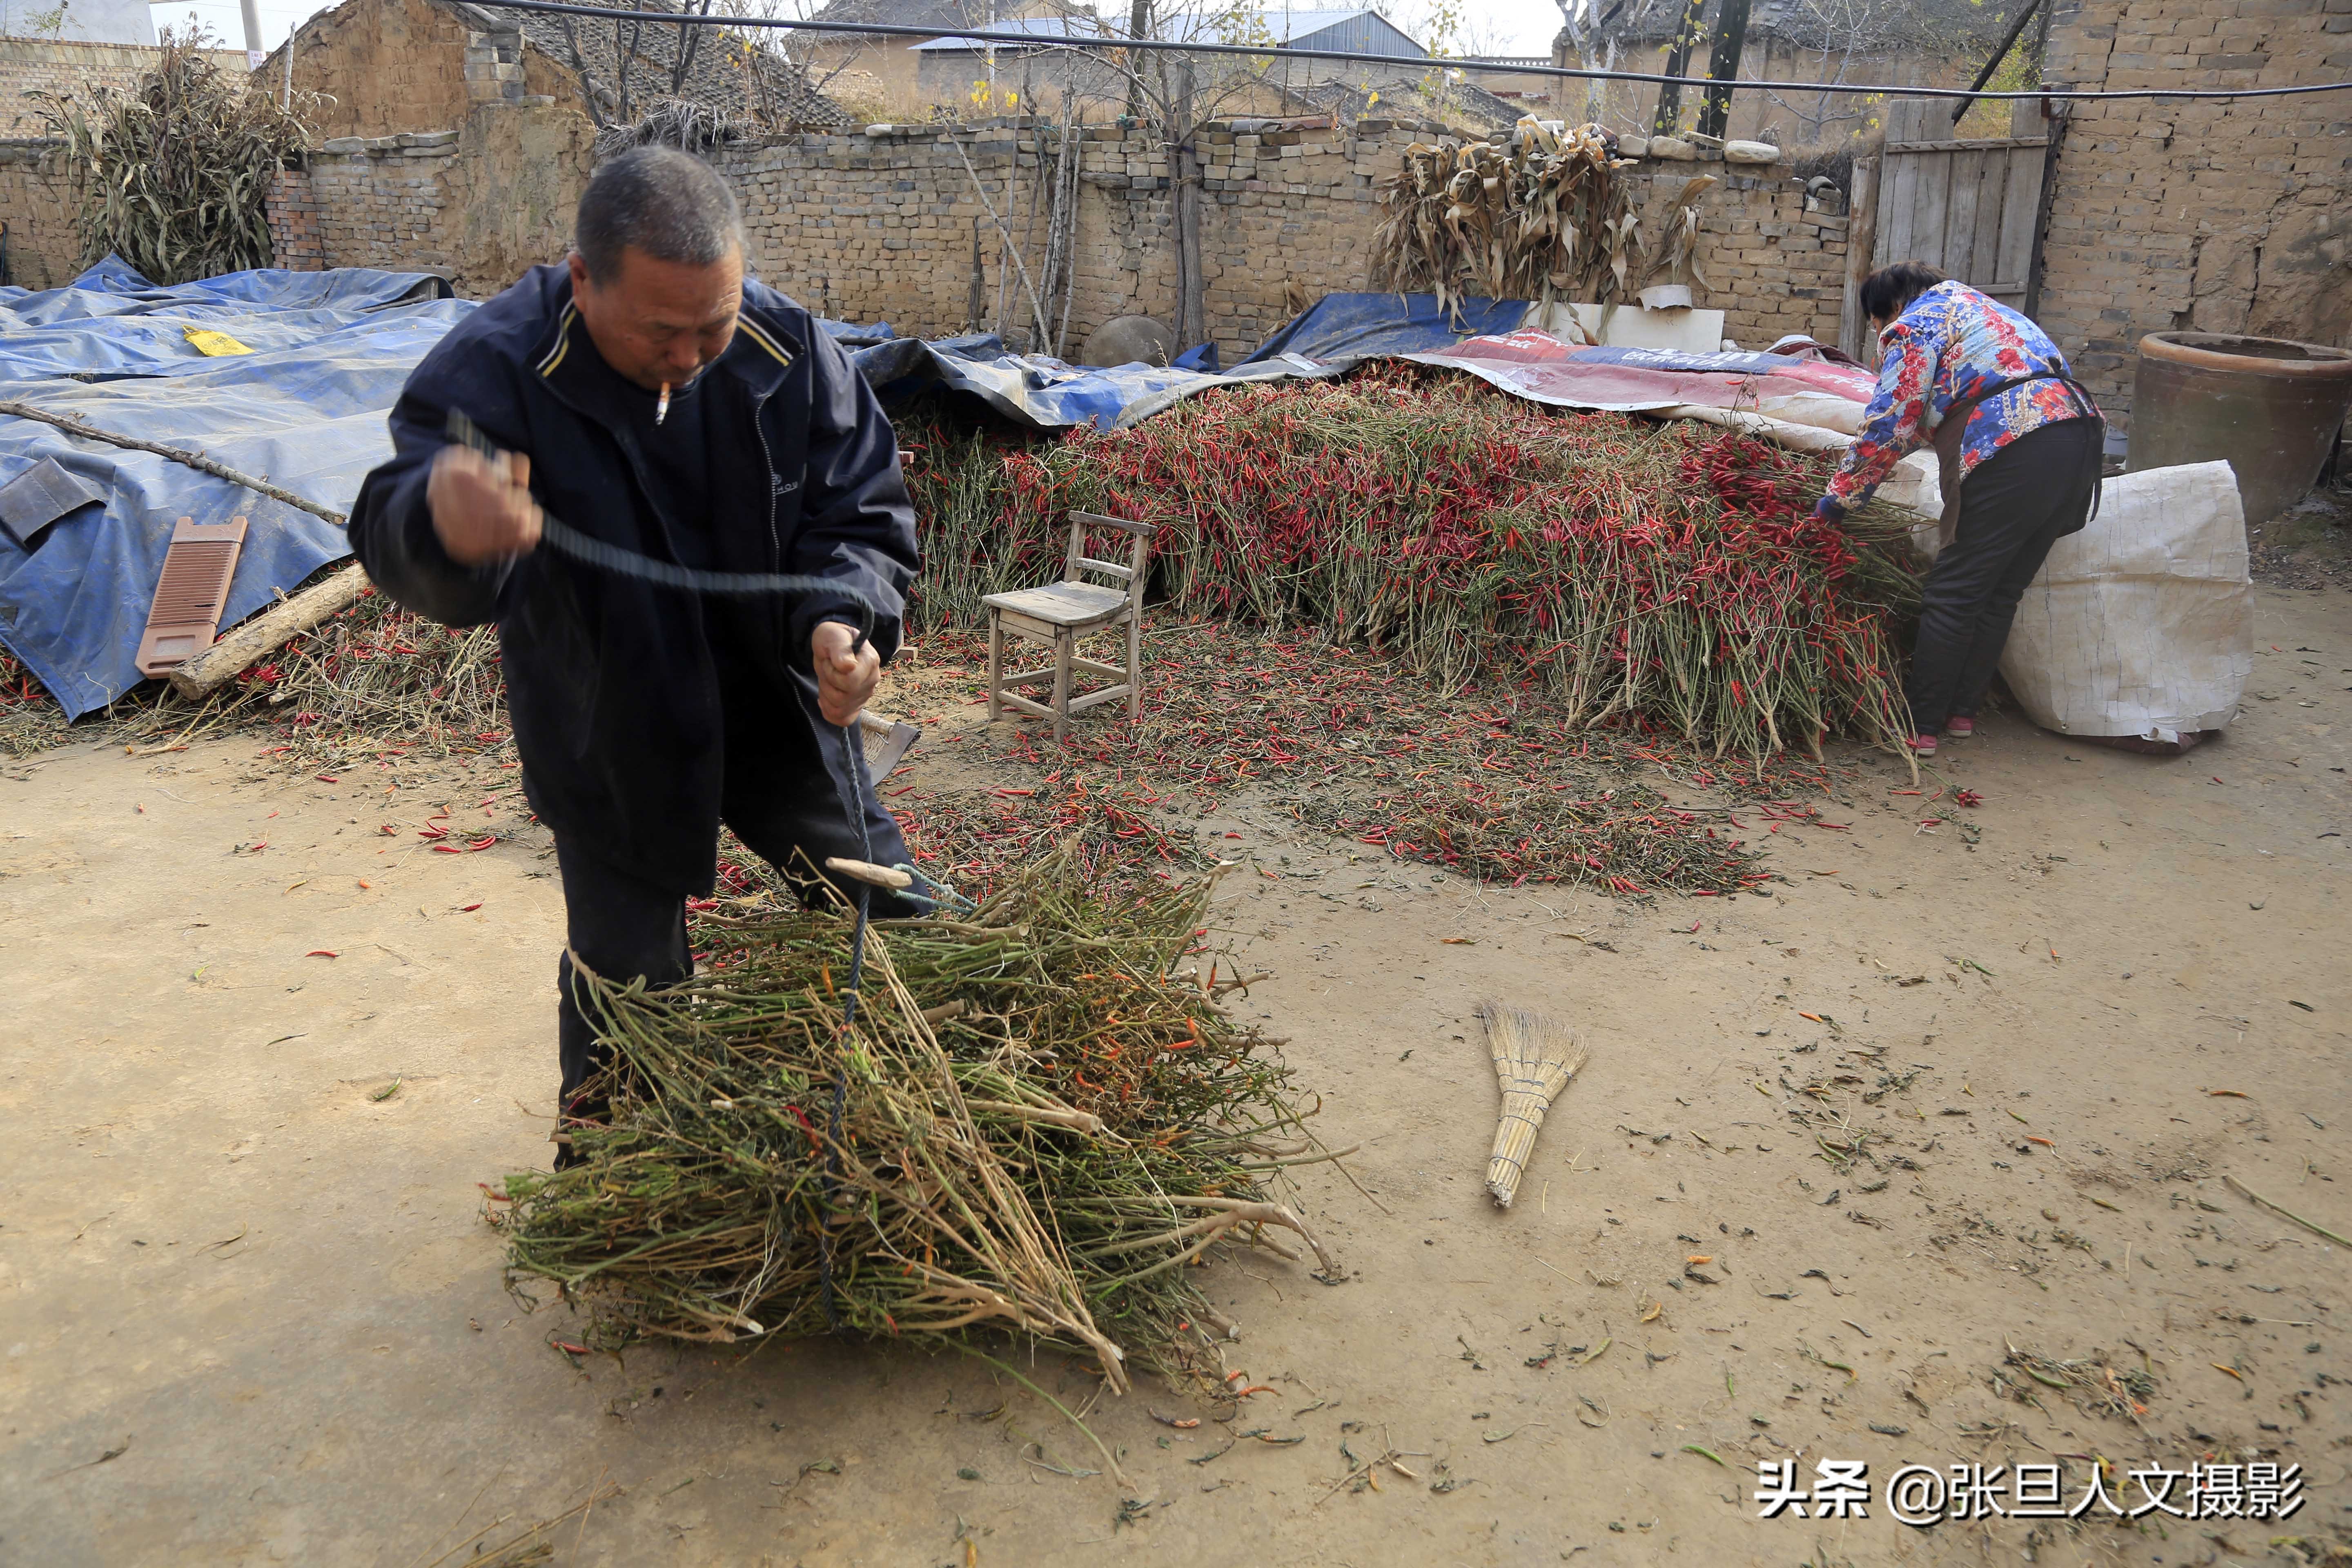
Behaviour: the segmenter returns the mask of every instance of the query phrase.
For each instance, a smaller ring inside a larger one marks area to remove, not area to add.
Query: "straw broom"
[[[1487,1175],[1487,1191],[1498,1207],[1510,1206],[1539,1128],[1551,1103],[1586,1063],[1588,1052],[1551,1019],[1489,999],[1479,1004],[1477,1011],[1486,1030],[1503,1100]]]

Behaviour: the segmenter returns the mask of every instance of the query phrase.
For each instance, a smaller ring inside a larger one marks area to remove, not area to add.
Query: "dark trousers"
[[[2042,426],[2009,444],[1969,473],[1961,486],[1961,506],[1954,538],[1938,554],[1924,584],[1921,620],[1906,687],[1916,731],[1936,735],[1951,717],[1974,717],[1994,676],[2020,600],[2057,540],[2084,527],[2097,489],[2103,422],[2079,417]]]
[[[574,981],[572,953],[595,973],[620,984],[642,976],[653,987],[678,983],[693,973],[683,894],[644,880],[599,858],[594,844],[558,832],[555,846],[565,902],[568,951],[559,962],[559,1042],[562,1073],[561,1100],[564,1114],[595,1117],[602,1108],[582,1096],[583,1086],[605,1063],[591,1005]],[[865,793],[866,839],[846,818],[838,789],[813,754],[802,776],[771,779],[757,804],[730,802],[725,820],[748,847],[777,868],[804,875],[830,857],[866,859],[887,866],[908,859],[901,832],[868,786]],[[872,916],[888,918],[911,913],[912,908],[887,892],[868,889]],[[860,885],[843,882],[842,891],[854,901]]]

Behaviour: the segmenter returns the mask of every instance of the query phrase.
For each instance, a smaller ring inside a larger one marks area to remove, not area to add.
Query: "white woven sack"
[[[2135,472],[2104,482],[2099,514],[2084,531],[2060,541],[2020,605],[2000,668],[2028,717],[2047,730],[2085,737],[2117,737],[2162,744],[2226,727],[2237,715],[2253,663],[2253,598],[2242,505],[2230,465],[2218,461]]]

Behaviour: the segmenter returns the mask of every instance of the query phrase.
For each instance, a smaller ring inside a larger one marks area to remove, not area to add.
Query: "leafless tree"
[[[1177,279],[1177,321],[1172,324],[1180,348],[1197,343],[1208,335],[1201,247],[1201,164],[1193,142],[1205,123],[1224,117],[1247,96],[1263,89],[1278,57],[1264,12],[1254,0],[1228,0],[1223,6],[1185,13],[1159,12],[1151,0],[1131,0],[1125,38],[1266,47],[1266,55],[1241,57],[1200,55],[1176,50],[1121,49],[1115,35],[1097,44],[1056,47],[1053,55],[1064,63],[1066,115],[1082,113],[1081,100],[1098,92],[1088,82],[1122,91],[1126,111],[1149,128],[1163,148],[1168,163]],[[1091,69],[1069,68],[1081,60]]]
[[[1558,0],[1563,21],[1563,33],[1581,68],[1591,70],[1613,70],[1618,68],[1622,41],[1619,31],[1611,26],[1612,12],[1597,0]],[[1607,83],[1589,78],[1585,83],[1586,103],[1583,119],[1599,122],[1604,119]]]
[[[670,77],[670,93],[674,98],[682,94],[707,27],[682,20],[677,24],[679,34]],[[696,9],[695,0],[686,0],[681,15],[709,16],[711,12],[713,0],[699,0],[699,11]]]

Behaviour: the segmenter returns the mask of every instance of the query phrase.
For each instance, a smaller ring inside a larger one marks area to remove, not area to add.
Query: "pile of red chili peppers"
[[[1058,576],[1072,508],[1155,522],[1154,581],[1162,619],[1212,616],[1320,626],[1336,641],[1386,650],[1441,679],[1538,678],[1559,692],[1568,723],[1633,715],[1692,742],[1758,759],[1842,731],[1894,742],[1905,728],[1890,620],[1916,600],[1916,575],[1901,546],[1906,519],[1871,511],[1835,527],[1811,516],[1828,470],[1823,460],[1710,426],[1547,410],[1445,373],[1387,366],[1339,381],[1217,390],[1131,427],[1024,446],[919,432],[912,478],[929,563],[923,614],[937,625],[972,625],[980,594]]]
[[[1142,718],[1092,718],[1074,725],[1060,749],[1037,724],[934,732],[924,743],[939,780],[978,776],[980,787],[885,782],[885,802],[902,823],[917,862],[962,886],[984,889],[1049,847],[1075,837],[1095,877],[1108,883],[1198,869],[1232,850],[1196,824],[1213,812],[1271,806],[1298,822],[1391,856],[1510,884],[1581,882],[1622,894],[1734,892],[1769,879],[1756,847],[1779,820],[1819,821],[1838,773],[1829,764],[1781,754],[1763,764],[1695,756],[1636,718],[1597,726],[1569,724],[1559,695],[1538,681],[1481,681],[1447,694],[1388,657],[1328,642],[1311,627],[1271,635],[1214,622],[1150,637]],[[942,634],[925,640],[919,657],[945,679],[921,684],[921,702],[983,701],[971,673],[985,651],[972,639]],[[1681,800],[1700,790],[1749,803],[1735,812],[1671,804],[1666,790]]]

